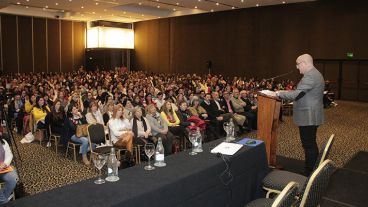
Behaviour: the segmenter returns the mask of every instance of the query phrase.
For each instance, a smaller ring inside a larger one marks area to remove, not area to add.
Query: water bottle
[[[118,162],[115,153],[115,148],[111,148],[111,150],[110,154],[108,158],[107,167],[108,169],[107,174],[106,181],[113,182],[115,182],[119,180],[118,173]]]
[[[161,167],[167,166],[166,165],[166,163],[164,161],[164,148],[163,146],[161,137],[159,137],[158,140],[155,152],[155,159],[154,166]]]
[[[198,143],[194,150],[194,151],[198,153],[203,152],[202,145],[202,138],[199,127],[197,127],[196,133],[195,137],[196,135],[196,142]]]
[[[229,133],[230,131],[229,140],[231,141],[235,140],[235,127],[232,117],[229,122]]]

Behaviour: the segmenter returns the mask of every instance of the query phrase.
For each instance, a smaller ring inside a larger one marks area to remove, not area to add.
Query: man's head
[[[300,56],[296,59],[296,66],[297,68],[300,72],[300,74],[304,74],[310,70],[314,67],[313,63],[313,59],[311,55],[307,54],[304,54]]]

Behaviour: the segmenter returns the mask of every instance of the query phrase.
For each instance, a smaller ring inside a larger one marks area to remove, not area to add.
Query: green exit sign
[[[354,56],[355,55],[351,52],[348,52],[347,54],[346,52],[347,58],[353,58]]]

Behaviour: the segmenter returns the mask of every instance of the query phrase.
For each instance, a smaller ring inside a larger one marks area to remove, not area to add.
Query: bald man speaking
[[[296,67],[303,76],[297,86],[296,90],[290,91],[279,91],[275,94],[282,99],[290,100],[293,101],[293,118],[294,122],[299,128],[300,137],[305,154],[305,175],[310,175],[314,168],[318,155],[318,147],[316,141],[317,128],[324,122],[323,101],[324,79],[321,73],[313,66],[313,58],[308,54],[303,54],[296,59]]]

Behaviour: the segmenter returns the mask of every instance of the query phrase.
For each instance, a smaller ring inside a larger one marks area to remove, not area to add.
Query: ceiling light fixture
[[[58,4],[56,1],[55,5],[57,6]]]
[[[159,4],[157,7],[158,8],[160,8]]]
[[[216,6],[219,6],[219,3],[217,1]]]
[[[96,2],[95,5],[98,5],[100,3]]]
[[[196,6],[193,8],[197,9],[199,7]]]
[[[173,7],[173,11],[176,11],[175,7],[174,9]]]
[[[214,12],[213,8],[212,10],[211,8],[211,12]]]
[[[232,8],[233,9],[235,9],[234,5]]]
[[[20,5],[20,2],[17,2],[18,5]]]
[[[284,1],[281,3],[285,4],[287,2]]]
[[[256,4],[256,7],[259,7],[259,4]]]
[[[84,9],[84,6],[81,6],[81,9]]]

